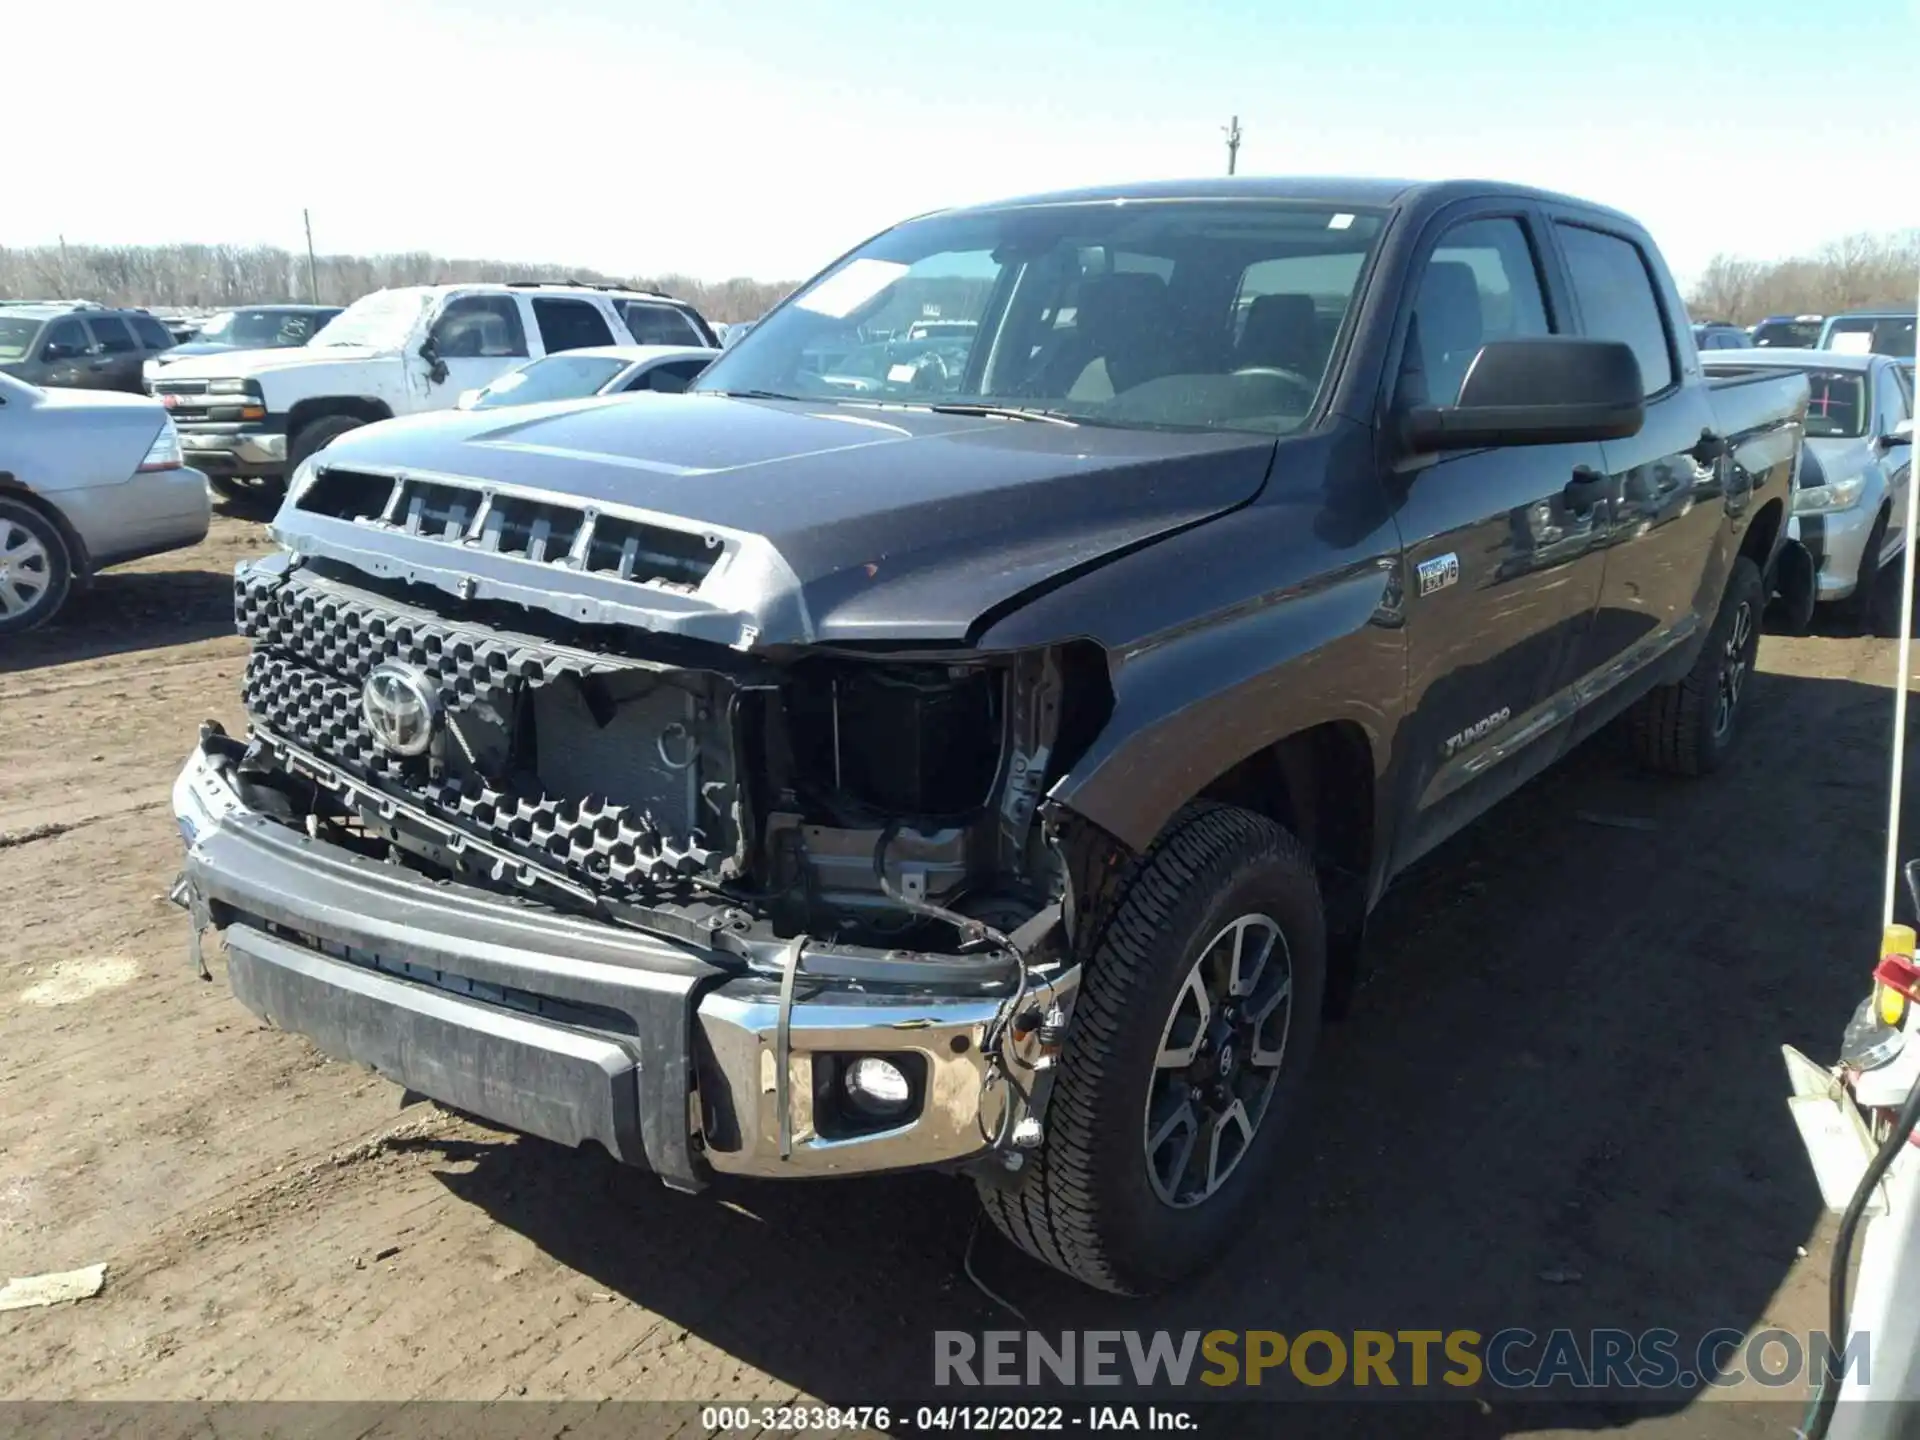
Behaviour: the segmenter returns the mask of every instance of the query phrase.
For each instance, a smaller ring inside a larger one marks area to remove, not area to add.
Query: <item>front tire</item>
[[[72,558],[61,530],[41,509],[20,500],[0,497],[0,636],[26,633],[50,621],[66,601],[72,581]]]
[[[1326,925],[1314,867],[1302,844],[1280,827],[1248,810],[1198,803],[1183,810],[1149,851],[1131,865],[1086,960],[1082,985],[1046,1114],[1045,1140],[1016,1177],[980,1180],[982,1207],[1000,1231],[1030,1255],[1094,1287],[1123,1295],[1162,1290],[1208,1263],[1241,1235],[1285,1147],[1279,1142],[1318,1043],[1326,976]]]
[[[288,464],[290,474],[315,453],[341,436],[365,425],[365,421],[350,415],[326,415],[307,423],[293,437],[289,445]]]
[[[1638,701],[1628,714],[1629,733],[1637,758],[1646,768],[1673,775],[1700,776],[1715,771],[1730,752],[1738,733],[1757,656],[1765,594],[1759,570],[1749,558],[1736,558],[1716,619],[1691,670],[1678,682],[1657,688]]]

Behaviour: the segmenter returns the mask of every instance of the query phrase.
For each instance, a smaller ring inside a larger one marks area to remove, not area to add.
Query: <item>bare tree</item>
[[[1755,261],[1724,254],[1713,257],[1688,296],[1690,309],[1699,317],[1749,324],[1769,314],[1832,314],[1852,309],[1914,306],[1920,286],[1920,230],[1878,235],[1858,232],[1831,242],[1812,255],[1770,262]]]

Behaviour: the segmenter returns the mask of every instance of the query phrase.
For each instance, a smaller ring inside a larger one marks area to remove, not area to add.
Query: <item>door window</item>
[[[709,362],[701,360],[667,362],[653,367],[630,383],[626,388],[631,390],[650,390],[667,393],[682,393]]]
[[[116,316],[92,316],[87,322],[102,353],[111,355],[131,353],[138,348],[132,333],[123,320]]]
[[[1535,258],[1526,231],[1518,219],[1503,217],[1466,221],[1446,230],[1427,262],[1416,296],[1401,368],[1398,395],[1402,406],[1454,404],[1470,366],[1486,341],[1552,334]]]
[[[610,328],[597,308],[585,300],[538,296],[531,301],[544,346],[548,353],[613,344],[613,337]]]
[[[1674,377],[1672,350],[1659,298],[1645,257],[1637,244],[1617,236],[1562,222],[1557,226],[1587,336],[1624,342],[1632,348],[1641,368],[1644,393],[1650,397],[1670,387]]]
[[[48,329],[41,360],[48,362],[78,358],[88,352],[90,343],[85,333],[77,321],[66,319],[57,322]]]
[[[503,295],[471,295],[457,297],[448,302],[433,326],[431,337],[437,355],[442,359],[523,357],[528,354],[524,330],[515,298]]]

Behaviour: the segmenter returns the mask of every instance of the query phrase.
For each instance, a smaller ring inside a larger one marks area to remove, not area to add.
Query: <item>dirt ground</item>
[[[973,1209],[965,1185],[930,1177],[672,1195],[642,1174],[468,1123],[261,1024],[187,967],[185,917],[164,899],[181,855],[166,793],[202,716],[239,728],[242,643],[229,632],[231,564],[266,545],[260,525],[224,515],[203,547],[110,573],[53,628],[0,653],[0,1277],[107,1262],[107,1288],[75,1306],[0,1314],[0,1399],[635,1398],[869,1401],[925,1391],[935,1329],[1017,1325],[963,1275]],[[1861,991],[1877,932],[1892,645],[1819,635],[1765,641],[1747,742],[1725,773],[1698,785],[1650,781],[1593,745],[1429,859],[1391,894],[1373,935],[1378,976],[1324,1045],[1301,1167],[1227,1264],[1174,1297],[1125,1303],[1076,1289],[981,1234],[975,1268],[1037,1328],[1455,1328],[1820,1328],[1832,1231],[1783,1105],[1782,1041],[1826,1057]],[[1521,1405],[1476,1412],[1496,1434],[1617,1426],[1654,1436],[1784,1434],[1797,1416],[1693,1399],[1569,1420]]]

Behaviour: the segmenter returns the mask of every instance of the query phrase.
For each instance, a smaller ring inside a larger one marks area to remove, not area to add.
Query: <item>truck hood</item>
[[[1177,432],[941,414],[923,408],[656,394],[640,405],[625,397],[414,417],[345,435],[323,452],[328,468],[468,480],[479,486],[514,487],[651,518],[671,528],[727,538],[729,561],[691,595],[496,555],[308,512],[297,490],[275,519],[276,534],[291,548],[466,594],[542,605],[562,614],[695,635],[743,647],[835,641],[962,642],[1025,595],[1115,555],[1243,504],[1259,492],[1276,449],[1274,438],[1243,433]]]
[[[319,367],[342,364],[364,364],[370,360],[398,358],[387,352],[362,346],[295,346],[257,350],[226,350],[219,353],[190,355],[176,360],[167,360],[163,367],[167,379],[240,378],[306,367]],[[174,352],[162,352],[162,359]]]

